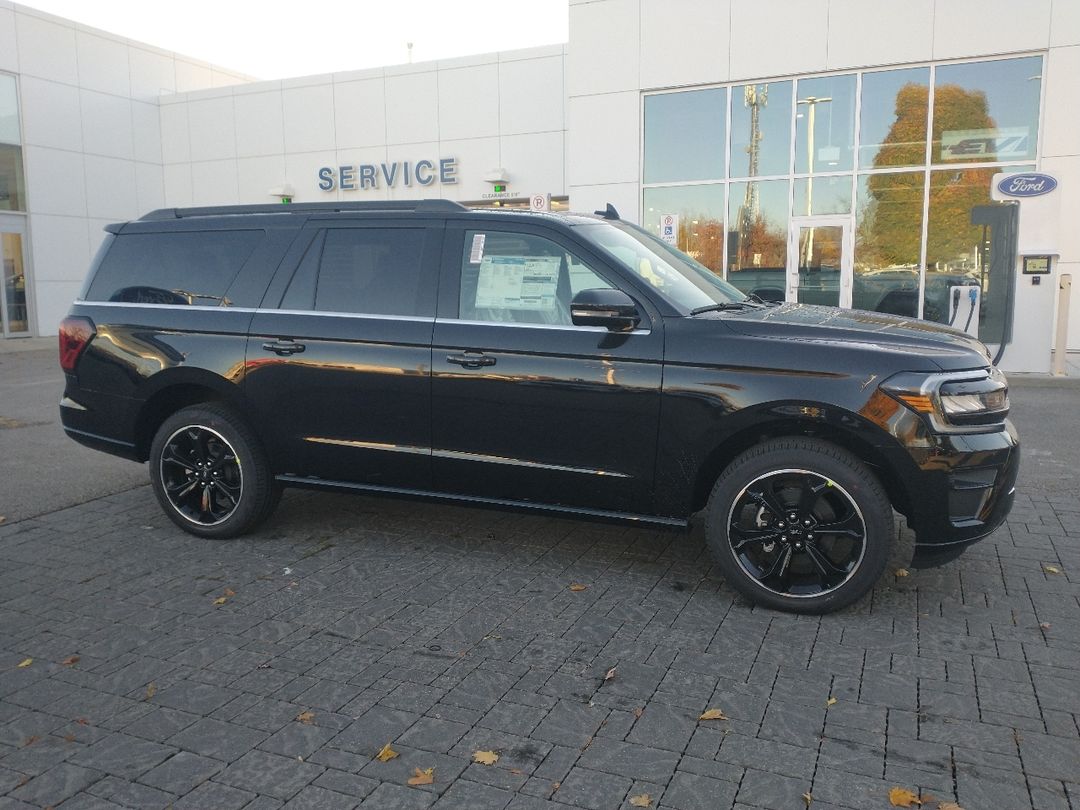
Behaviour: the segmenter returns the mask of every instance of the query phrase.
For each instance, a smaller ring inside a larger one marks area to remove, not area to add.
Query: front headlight
[[[1008,385],[1004,374],[994,367],[982,371],[934,374],[901,373],[890,378],[881,385],[882,390],[912,410],[926,417],[935,429],[941,432],[975,432],[1003,422],[1009,411]]]

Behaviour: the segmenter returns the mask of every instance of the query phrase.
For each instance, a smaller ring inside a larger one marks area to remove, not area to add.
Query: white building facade
[[[1060,276],[1080,272],[1080,107],[1080,4],[1073,0],[1031,0],[1022,6],[1000,0],[725,0],[571,0],[569,44],[435,62],[262,82],[0,1],[0,227],[4,249],[4,335],[50,334],[76,294],[105,222],[134,218],[156,207],[269,202],[286,195],[295,202],[442,197],[482,205],[525,205],[532,194],[552,195],[555,208],[591,211],[612,203],[625,218],[666,237],[745,292],[769,298],[870,309],[967,327],[993,346],[1008,341],[1001,363],[1007,370],[1050,371]],[[1069,346],[1080,352],[1080,292],[1073,291]]]

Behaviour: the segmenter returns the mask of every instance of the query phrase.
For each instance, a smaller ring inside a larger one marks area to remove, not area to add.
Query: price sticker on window
[[[470,254],[469,264],[480,264],[483,259],[486,235],[478,233],[473,236]]]

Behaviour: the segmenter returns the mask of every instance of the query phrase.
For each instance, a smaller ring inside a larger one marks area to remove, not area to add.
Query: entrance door
[[[792,217],[789,238],[787,266],[787,301],[818,305],[851,308],[852,302],[853,246],[849,217]]]
[[[29,334],[30,328],[27,296],[26,255],[26,237],[25,220],[22,216],[0,214],[0,328],[0,333],[5,337]]]

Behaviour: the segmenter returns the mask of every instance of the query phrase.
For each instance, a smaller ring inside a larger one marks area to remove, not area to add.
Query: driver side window
[[[459,317],[464,320],[532,324],[571,325],[570,302],[579,290],[611,287],[581,259],[549,239],[529,234],[500,231],[466,231],[462,264],[459,309]]]

